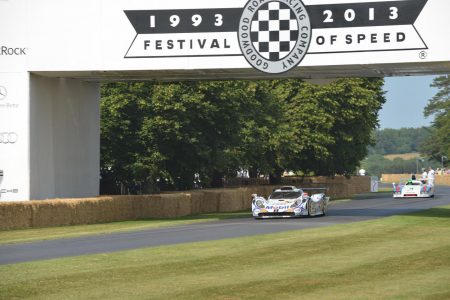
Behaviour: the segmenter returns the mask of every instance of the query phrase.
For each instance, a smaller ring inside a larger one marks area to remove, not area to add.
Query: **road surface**
[[[106,234],[36,242],[6,245],[0,246],[0,265],[39,260],[90,254],[105,253],[148,247],[205,241],[272,233],[318,227],[362,221],[418,211],[438,206],[450,205],[450,187],[436,187],[436,197],[425,199],[393,199],[389,193],[364,195],[350,201],[339,201],[330,204],[327,216],[323,217],[291,219],[277,219],[255,220],[251,217],[172,227]]]

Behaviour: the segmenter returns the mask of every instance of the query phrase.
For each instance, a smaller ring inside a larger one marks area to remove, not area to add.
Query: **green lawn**
[[[303,299],[450,299],[450,205],[418,213],[338,226],[233,239],[142,249],[109,254],[93,255],[20,264],[0,266],[0,298],[7,299]],[[299,219],[298,222],[308,222],[309,219]]]
[[[56,227],[0,231],[0,244],[19,243],[62,238],[69,238],[90,235],[110,233],[124,231],[130,231],[173,226],[220,220],[223,219],[247,217],[251,216],[250,211],[245,212],[227,213],[215,213],[169,219],[153,219],[133,221],[116,222],[99,224],[83,225]]]

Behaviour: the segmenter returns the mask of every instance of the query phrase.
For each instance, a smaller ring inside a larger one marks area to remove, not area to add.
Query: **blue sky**
[[[423,111],[427,103],[436,93],[437,89],[429,87],[436,76],[409,76],[407,77],[393,77],[385,78],[385,84],[384,89],[386,92],[386,97],[387,101],[380,112],[379,118],[380,120],[380,129],[391,128],[398,129],[404,127],[411,127],[415,128],[423,126],[428,126],[433,120],[433,118],[424,118]]]

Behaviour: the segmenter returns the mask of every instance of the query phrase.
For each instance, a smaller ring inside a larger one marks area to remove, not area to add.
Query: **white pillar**
[[[80,80],[64,78],[47,78],[31,74],[30,82],[30,199],[85,197],[97,196],[99,192],[100,138],[99,83],[85,82]]]

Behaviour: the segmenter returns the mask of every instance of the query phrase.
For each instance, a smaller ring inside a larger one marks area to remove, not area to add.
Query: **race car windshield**
[[[301,192],[285,191],[276,191],[278,192],[273,192],[270,196],[271,199],[295,199],[300,197],[301,196]]]
[[[420,185],[420,182],[407,182],[406,185]]]

